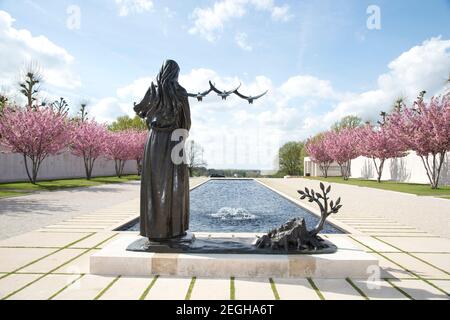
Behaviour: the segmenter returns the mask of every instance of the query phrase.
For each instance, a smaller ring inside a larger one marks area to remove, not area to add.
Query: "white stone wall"
[[[84,164],[82,158],[74,156],[68,152],[55,156],[51,156],[44,160],[39,171],[38,178],[40,180],[62,179],[69,178],[85,178],[85,173]],[[29,181],[25,169],[23,156],[19,154],[4,153],[0,152],[0,182]],[[114,160],[98,159],[96,162],[92,173],[93,177],[100,176],[115,176],[115,171]],[[137,174],[136,161],[131,161],[131,160],[126,163],[124,170],[124,174]]]
[[[385,162],[382,178],[382,180],[389,181],[393,181],[428,184],[429,182],[424,166],[420,157],[415,154],[415,152],[410,152],[405,158],[390,159]],[[351,161],[351,177],[354,178],[371,179],[376,180],[377,176],[373,160],[365,157],[360,157]],[[441,185],[450,185],[450,152],[446,154],[446,159],[441,172],[440,181]],[[305,173],[311,173],[311,176],[322,176],[319,166],[311,162],[310,158],[305,158]],[[335,168],[336,164],[333,164],[329,176],[340,176],[339,167]]]

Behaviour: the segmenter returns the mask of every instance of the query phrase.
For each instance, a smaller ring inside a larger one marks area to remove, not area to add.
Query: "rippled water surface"
[[[253,180],[210,180],[210,181],[191,191],[190,217],[190,231],[195,232],[266,232],[281,225],[291,218],[304,217],[309,228],[313,228],[319,220],[316,216]],[[327,223],[322,233],[343,233]],[[138,223],[127,230],[138,230]]]

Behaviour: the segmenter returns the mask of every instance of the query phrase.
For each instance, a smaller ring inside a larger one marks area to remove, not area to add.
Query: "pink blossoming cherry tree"
[[[415,151],[421,158],[427,174],[431,187],[434,189],[438,188],[441,170],[445,161],[446,154],[450,149],[450,92],[441,97],[433,97],[427,104],[421,96],[412,107],[405,107],[392,114],[388,119],[392,128],[392,131],[396,138],[401,140],[409,149]]]
[[[330,166],[333,162],[333,158],[329,155],[325,141],[325,136],[313,140],[311,139],[308,140],[305,147],[308,155],[309,155],[313,162],[317,163],[325,178],[329,177],[328,176],[328,170]]]
[[[106,126],[100,124],[94,121],[86,121],[84,122],[80,122],[74,125],[72,135],[70,147],[71,153],[83,159],[86,173],[86,177],[89,181],[91,179],[95,161],[106,153],[109,134]]]
[[[40,167],[42,163],[48,156],[58,154],[67,147],[71,137],[71,124],[65,115],[54,112],[51,108],[43,107],[36,107],[23,109],[7,107],[0,118],[0,130],[1,142],[10,152],[22,154],[27,175],[32,184],[36,184]],[[31,165],[27,162],[31,161]]]
[[[397,139],[391,132],[388,124],[384,124],[379,127],[376,127],[369,125],[357,131],[358,135],[360,154],[361,155],[372,159],[377,173],[377,180],[380,184],[382,176],[384,165],[387,159],[404,157],[406,154],[406,147],[401,140]]]
[[[108,137],[106,141],[106,147],[105,154],[108,159],[114,160],[115,164],[115,169],[117,177],[121,178],[123,175],[124,166],[128,160],[134,160],[134,155],[132,152],[132,148],[130,148],[130,144],[132,140],[131,136],[130,131],[124,131],[122,132],[110,132]]]
[[[342,176],[344,180],[348,180],[350,176],[351,172],[351,161],[359,156],[358,138],[358,132],[361,128],[357,128],[353,129],[344,129],[338,132],[333,131],[326,134],[324,142],[327,152],[333,160],[339,164],[341,171]]]

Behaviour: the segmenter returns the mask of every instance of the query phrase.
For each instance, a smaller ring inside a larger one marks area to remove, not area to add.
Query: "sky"
[[[269,89],[268,94],[252,105],[234,96],[225,102],[212,93],[203,103],[190,100],[193,125],[190,138],[203,146],[205,159],[210,168],[276,169],[278,147],[286,142],[303,140],[330,127],[334,122],[347,115],[358,115],[365,121],[376,121],[380,111],[389,110],[397,98],[404,97],[410,104],[421,90],[426,90],[429,97],[443,93],[450,71],[450,1],[390,0],[381,1],[347,0],[203,0],[199,1],[125,0],[0,0],[0,90],[20,102],[17,86],[23,66],[32,63],[39,65],[46,81],[41,86],[41,99],[52,101],[64,96],[75,113],[81,102],[88,101],[90,116],[100,122],[110,122],[119,116],[127,114],[133,117],[133,102],[140,101],[166,59],[175,59],[181,67],[180,84],[192,93],[209,89],[208,81],[212,80],[220,89],[229,90],[242,83],[241,93],[254,96]]]

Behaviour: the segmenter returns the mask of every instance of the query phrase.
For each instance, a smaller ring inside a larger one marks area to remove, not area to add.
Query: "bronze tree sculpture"
[[[331,185],[326,189],[324,184],[320,183],[321,194],[307,188],[304,191],[300,190],[297,192],[301,195],[300,200],[308,199],[311,203],[315,202],[319,206],[321,214],[320,220],[316,227],[312,230],[307,230],[305,219],[293,219],[280,227],[271,231],[266,235],[259,238],[256,243],[256,247],[261,249],[270,247],[275,250],[283,249],[286,251],[294,250],[301,251],[310,251],[327,249],[331,249],[332,244],[319,236],[325,225],[327,218],[332,214],[336,214],[342,207],[341,202],[341,198],[337,198],[336,202],[330,201],[329,194],[331,191]]]

